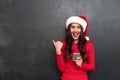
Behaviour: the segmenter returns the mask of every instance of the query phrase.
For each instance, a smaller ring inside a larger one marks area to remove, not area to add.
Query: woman
[[[61,80],[88,80],[88,77],[86,72],[89,71],[93,71],[95,68],[94,50],[93,44],[92,43],[87,36],[88,26],[88,22],[85,16],[72,16],[68,18],[66,22],[66,39],[62,41],[56,41],[56,42],[53,40],[54,45],[56,50],[56,54],[57,60],[56,58],[57,64],[57,65],[60,71],[63,73],[61,77]]]

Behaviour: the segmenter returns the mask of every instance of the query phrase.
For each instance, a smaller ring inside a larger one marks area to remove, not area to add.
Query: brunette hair
[[[71,23],[66,30],[66,41],[65,54],[66,52],[65,56],[65,60],[67,60],[73,52],[72,47],[72,45],[74,41],[71,34],[70,30],[71,26]],[[81,54],[81,56],[83,60],[83,61],[87,61],[86,51],[85,42],[86,44],[86,39],[84,37],[83,29],[81,25],[80,24],[81,32],[79,38],[78,44],[78,48]]]

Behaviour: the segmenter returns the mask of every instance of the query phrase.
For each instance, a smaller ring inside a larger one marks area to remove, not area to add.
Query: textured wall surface
[[[55,50],[53,45],[52,40],[60,40],[64,39],[65,33],[65,23],[66,19],[70,16],[77,15],[86,15],[89,21],[89,35],[90,39],[94,44],[95,49],[96,69],[94,72],[90,72],[88,73],[89,77],[89,80],[119,80],[120,72],[119,70],[120,66],[119,62],[120,60],[119,56],[120,48],[119,43],[120,39],[119,34],[120,36],[120,0],[0,0],[0,80],[60,80],[61,73],[59,71],[56,65],[55,56]]]

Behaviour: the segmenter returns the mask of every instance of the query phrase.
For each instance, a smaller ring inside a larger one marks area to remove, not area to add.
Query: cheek
[[[81,29],[79,29],[79,32],[81,32]]]
[[[81,32],[81,31],[80,27],[77,31],[80,32]]]
[[[73,32],[75,30],[71,29],[70,28],[70,32]]]

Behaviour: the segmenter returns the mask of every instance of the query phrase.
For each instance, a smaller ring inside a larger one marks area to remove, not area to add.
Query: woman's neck
[[[74,40],[74,43],[78,43],[78,40]]]

